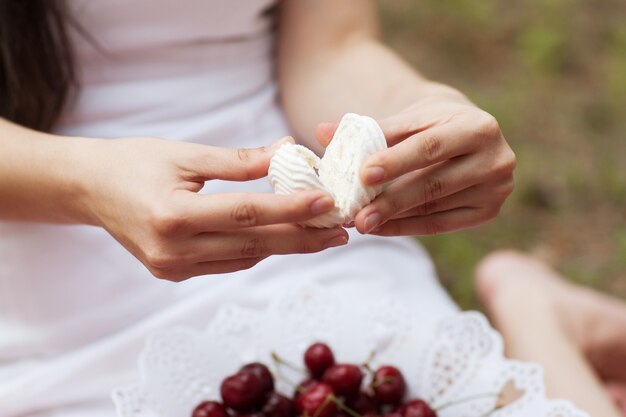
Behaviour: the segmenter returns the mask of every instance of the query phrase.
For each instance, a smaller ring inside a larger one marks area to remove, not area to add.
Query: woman
[[[377,237],[434,234],[475,226],[494,217],[511,190],[515,159],[496,122],[456,90],[424,79],[379,41],[375,1],[358,0],[281,0],[184,0],[32,1],[10,0],[0,2],[2,69],[0,144],[0,415],[111,415],[109,388],[133,377],[136,356],[149,330],[178,323],[203,327],[221,304],[231,302],[261,308],[289,281],[322,283],[361,299],[389,295],[410,306],[418,317],[448,314],[456,309],[437,283],[425,253],[408,239]],[[350,111],[377,117],[391,148],[373,156],[362,167],[363,183],[392,182],[381,195],[357,214],[355,231],[303,229],[294,224],[329,210],[333,199],[317,191],[287,197],[270,194],[265,178],[270,157],[280,142],[261,148],[292,132],[302,143],[320,150],[329,140],[341,115]],[[210,277],[171,284],[195,276],[238,271],[231,276]],[[77,83],[75,100],[65,100],[74,77]],[[306,257],[271,255],[320,252]]]

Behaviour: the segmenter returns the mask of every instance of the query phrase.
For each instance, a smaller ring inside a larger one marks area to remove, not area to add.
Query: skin
[[[244,181],[265,176],[274,147],[248,150],[221,148],[149,138],[124,138],[112,140],[60,137],[29,130],[0,119],[0,149],[7,150],[0,155],[0,216],[1,220],[92,225],[104,228],[147,267],[155,277],[178,281],[194,276],[243,270],[274,254],[315,252],[347,243],[347,233],[342,229],[318,230],[302,228],[294,224],[331,210],[332,198],[318,191],[282,196],[250,193],[211,195],[197,194],[204,182],[217,179]],[[366,184],[392,182],[382,194],[356,216],[356,228],[362,233],[371,232],[382,235],[435,234],[474,226],[493,218],[512,189],[512,172],[516,161],[494,118],[481,110],[455,89],[426,80],[380,42],[376,5],[373,0],[285,0],[281,2],[276,59],[280,96],[287,118],[300,141],[318,151],[329,142],[340,117],[348,110],[378,118],[391,148],[373,156],[363,166],[362,181]]]
[[[0,120],[0,147],[3,151],[0,166],[0,218],[5,220],[70,224],[84,224],[102,227],[144,264],[155,277],[176,281],[199,275],[223,273],[249,268],[271,254],[308,253],[347,243],[347,233],[341,229],[304,229],[294,224],[332,209],[334,202],[330,197],[319,191],[304,192],[290,197],[264,193],[236,193],[205,195],[198,194],[205,181],[216,180],[245,181],[265,176],[273,150],[289,138],[284,139],[267,149],[228,149],[149,138],[106,140],[61,137],[38,133]]]
[[[386,137],[389,149],[371,156],[362,167],[361,180],[366,185],[392,182],[376,200],[357,214],[355,224],[359,232],[383,235],[429,235],[449,232],[479,225],[495,217],[513,188],[514,154],[506,142],[495,118],[477,107],[462,94],[452,88],[427,80],[411,68],[380,41],[376,2],[368,0],[319,0],[312,2],[289,0],[283,2],[278,59],[282,101],[295,131],[307,146],[320,148],[308,133],[316,131],[316,140],[325,147],[331,140],[339,118],[348,111],[369,115],[377,119]],[[316,119],[331,121],[315,124]]]
[[[512,357],[541,364],[544,370],[546,386],[550,397],[569,399],[591,416],[618,417],[626,414],[626,311],[626,305],[620,300],[570,282],[546,265],[527,255],[512,251],[501,251],[490,254],[478,265],[476,273],[476,285],[477,293],[492,322],[504,338],[507,354]]]

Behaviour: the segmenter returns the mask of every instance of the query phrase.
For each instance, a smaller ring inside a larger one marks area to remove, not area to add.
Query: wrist
[[[94,165],[100,156],[94,151],[96,143],[107,142],[103,140],[87,139],[48,134],[25,128],[0,118],[0,196],[0,220],[68,224],[97,224],[91,212],[87,197],[91,191],[90,179],[97,170]]]
[[[98,169],[97,159],[101,158],[102,152],[101,148],[107,140],[75,137],[63,137],[48,143],[56,148],[50,151],[57,155],[54,159],[56,166],[52,167],[58,192],[56,194],[60,199],[57,203],[59,215],[67,223],[94,225],[100,225],[94,210],[94,184]]]

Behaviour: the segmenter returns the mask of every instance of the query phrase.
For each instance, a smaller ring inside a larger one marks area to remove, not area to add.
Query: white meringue
[[[310,189],[321,189],[331,194],[335,201],[335,208],[329,212],[301,224],[318,228],[333,227],[351,222],[361,208],[370,203],[382,190],[382,185],[372,186],[365,186],[361,183],[359,174],[361,166],[368,156],[387,147],[384,135],[376,121],[369,117],[348,113],[342,119],[324,155],[321,159],[306,147],[289,143],[284,144],[277,150],[270,163],[268,175],[271,184],[277,194],[289,194]]]
[[[332,192],[325,187],[315,171],[319,168],[320,158],[307,148],[303,146],[289,143],[284,143],[276,152],[271,160],[268,175],[271,184],[276,193],[286,195],[295,193],[299,191],[314,189],[321,189],[332,195]],[[344,219],[339,210],[336,206],[333,210],[322,215],[316,217],[302,224],[303,225],[318,228],[330,228],[344,223]]]

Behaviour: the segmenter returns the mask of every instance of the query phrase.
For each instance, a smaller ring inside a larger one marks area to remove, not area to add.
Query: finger
[[[422,116],[422,112],[404,112],[376,121],[383,132],[387,142],[388,146],[392,146],[412,135],[416,133],[430,128],[436,125],[445,122],[439,119],[433,119],[431,115],[427,118]],[[324,122],[319,124],[316,129],[316,137],[319,143],[325,147],[330,143],[337,128],[340,123],[334,122]]]
[[[217,147],[195,144],[189,144],[181,166],[186,172],[185,179],[193,181],[203,181],[213,179],[218,179],[232,181],[246,181],[260,178],[267,175],[270,160],[276,150],[285,143],[295,141],[290,137],[285,137],[275,142],[268,147],[252,148],[231,148]]]
[[[220,232],[220,248],[212,252],[211,256],[218,254],[220,259],[232,259],[246,257],[256,257],[278,254],[315,253],[333,247],[344,245],[348,242],[348,234],[343,228],[324,229],[303,228],[297,225],[272,225],[258,227],[234,233]],[[202,253],[202,241],[200,240],[197,247],[198,253]]]
[[[389,221],[378,228],[371,232],[371,234],[383,236],[422,236],[439,234],[452,232],[458,230],[477,226],[486,222],[493,217],[493,213],[490,209],[476,208],[468,208],[464,207],[425,216],[419,216]]]
[[[381,120],[376,120],[385,136],[388,146],[392,146],[399,142],[416,133],[434,126],[439,121],[430,119],[420,118],[421,113],[416,112],[406,113],[403,112]],[[316,137],[319,143],[325,147],[330,143],[339,124],[336,122],[325,122],[318,124],[316,130]]]
[[[318,141],[322,146],[326,147],[330,143],[339,124],[335,122],[325,122],[319,124],[316,129],[316,137]]]
[[[414,135],[394,146],[370,156],[362,166],[360,175],[362,181],[365,185],[380,184],[394,179],[409,172],[430,166],[440,162],[470,153],[479,147],[479,141],[473,139],[474,133],[449,124],[434,127]]]
[[[409,112],[402,112],[378,121],[378,123],[386,138],[388,146],[393,146],[411,136],[419,132],[429,129],[438,124],[442,123],[442,120],[434,119],[430,116],[427,118],[422,116],[423,112],[417,112],[411,111]]]
[[[183,242],[179,242],[172,250],[171,257],[171,263],[157,266],[168,267],[201,262],[246,258],[261,257],[278,254],[309,253],[318,252],[328,248],[344,245],[348,242],[348,235],[346,231],[340,228],[330,229],[323,229],[303,228],[294,224],[283,224],[257,227],[229,232],[204,233]]]
[[[299,223],[330,211],[334,208],[334,201],[331,196],[320,190],[309,190],[290,195],[279,195],[271,193],[231,193],[207,195],[203,195],[182,191],[181,204],[184,208],[186,214],[178,216],[181,221],[187,223],[184,228],[193,233],[243,228],[280,223]]]
[[[479,183],[484,180],[485,170],[477,158],[464,157],[438,164],[434,166],[407,174],[391,184],[369,205],[360,211],[355,218],[357,229],[362,233],[367,233],[395,215],[410,209],[458,192]]]
[[[444,93],[438,87],[437,98],[434,102],[427,103],[425,99],[417,106],[413,106],[399,113],[378,121],[379,124],[385,135],[389,146],[392,146],[408,137],[431,128],[437,125],[445,124],[458,117],[463,115],[465,109],[473,113],[476,111],[475,105],[466,98],[455,91],[450,90]],[[451,113],[447,106],[454,101],[457,111]],[[442,102],[440,100],[445,95],[446,97],[443,112],[441,106]]]
[[[154,268],[150,271],[155,277],[170,281],[179,282],[196,276],[222,274],[248,269],[253,267],[266,257],[258,257],[256,258],[249,258],[221,261],[204,262],[187,265],[182,267],[164,268]]]
[[[395,215],[390,218],[397,219],[418,216],[423,216],[462,207],[480,208],[490,205],[496,205],[501,206],[505,199],[509,196],[513,189],[513,180],[509,180],[498,183],[485,183],[473,186],[448,196],[430,201]]]

